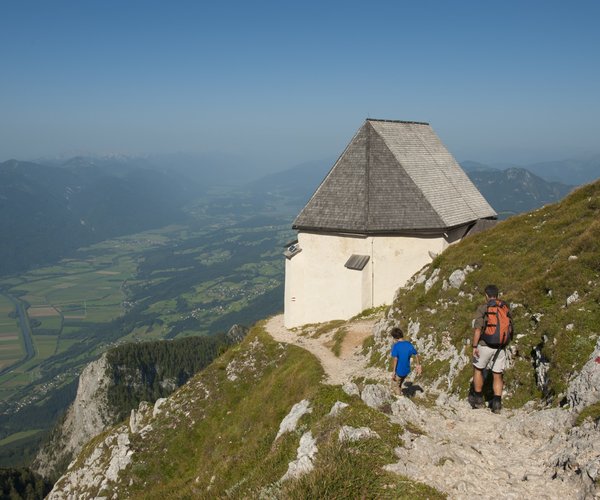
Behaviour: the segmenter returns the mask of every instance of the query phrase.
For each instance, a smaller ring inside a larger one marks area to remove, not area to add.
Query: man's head
[[[403,338],[403,331],[398,327],[393,327],[390,332],[391,336],[395,339],[397,340]]]
[[[485,293],[488,298],[497,298],[499,293],[499,289],[496,285],[490,284],[485,287]]]

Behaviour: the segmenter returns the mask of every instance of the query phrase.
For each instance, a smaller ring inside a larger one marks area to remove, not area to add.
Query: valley
[[[49,172],[60,173],[52,190],[60,210],[40,204],[38,209],[57,222],[74,202],[71,186],[76,182],[95,186],[93,179],[110,177],[120,170],[127,172],[127,181],[143,179],[140,189],[151,186],[145,196],[138,193],[130,202],[141,204],[135,211],[136,221],[118,220],[120,211],[129,211],[124,191],[116,206],[107,209],[108,198],[95,197],[84,204],[80,195],[78,205],[104,237],[77,234],[71,222],[47,239],[48,227],[41,231],[34,225],[22,234],[6,223],[3,231],[14,236],[11,244],[5,239],[0,254],[16,264],[15,273],[0,275],[0,466],[27,465],[44,438],[76,394],[77,378],[85,365],[110,348],[124,343],[217,334],[237,323],[246,326],[283,310],[284,245],[295,238],[292,221],[328,169],[328,162],[307,163],[244,185],[231,186],[214,184],[192,191],[203,181],[188,182],[182,175],[177,185],[187,184],[187,189],[179,192],[171,181],[160,197],[158,184],[164,180],[129,164],[89,165],[82,160],[67,163],[69,175],[56,169],[46,172],[41,165],[8,162],[0,165],[3,175],[21,189],[28,181],[22,174],[31,170],[39,182],[50,183]],[[478,188],[499,194],[492,206],[506,215],[544,204],[565,194],[569,186],[550,192],[543,179],[497,171],[482,177],[475,167],[472,177]],[[170,207],[162,217],[152,218],[157,209],[143,212],[153,198],[161,206]],[[50,253],[29,243],[40,239],[52,242]],[[29,248],[28,255],[19,258],[18,241]],[[14,194],[9,184],[3,185],[9,203]],[[85,246],[70,250],[75,241],[88,241]],[[69,240],[64,230],[78,238]],[[46,254],[39,262],[32,257]]]
[[[264,316],[281,310],[283,303],[283,264],[281,253],[284,243],[291,237],[290,220],[285,216],[270,216],[259,219],[239,217],[233,221],[222,215],[190,224],[170,226],[109,240],[78,250],[75,255],[52,266],[37,268],[26,273],[0,279],[0,423],[0,464],[14,464],[17,454],[24,446],[33,450],[41,438],[74,395],[76,379],[83,367],[107,349],[122,343],[200,335],[210,335],[226,331],[235,323],[248,325]],[[26,356],[24,341],[31,338],[31,347]],[[30,457],[25,453],[22,464]]]

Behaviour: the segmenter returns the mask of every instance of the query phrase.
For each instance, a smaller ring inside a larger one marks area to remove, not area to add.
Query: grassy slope
[[[491,230],[474,236],[448,249],[433,262],[427,272],[428,278],[436,268],[440,270],[440,279],[427,293],[423,284],[400,292],[394,305],[396,319],[405,325],[409,321],[420,321],[420,335],[430,335],[441,349],[443,336],[460,352],[465,339],[472,338],[471,319],[476,307],[483,299],[483,291],[486,284],[497,283],[505,300],[518,305],[513,311],[518,339],[513,342],[514,365],[506,374],[509,404],[517,406],[543,395],[536,386],[532,357],[533,348],[541,345],[543,354],[550,361],[549,380],[545,396],[559,403],[569,380],[590,357],[600,330],[600,181],[581,188],[559,203],[504,221]],[[459,289],[443,290],[443,283],[455,269],[464,269],[468,264],[475,268]],[[464,395],[468,388],[472,368],[468,364],[453,382],[453,389]],[[425,377],[434,378],[449,365],[431,356],[425,362]],[[567,308],[565,300],[577,290],[580,300]],[[542,315],[538,322],[533,318],[536,314]]]
[[[327,386],[320,383],[323,373],[318,361],[307,352],[296,347],[277,344],[258,325],[239,346],[232,348],[172,396],[167,409],[152,425],[158,430],[143,438],[139,435],[132,437],[133,462],[121,475],[118,486],[113,489],[87,493],[130,498],[257,498],[260,494],[270,498],[444,498],[437,490],[384,471],[381,466],[395,461],[393,449],[400,444],[401,427],[388,421],[387,416],[366,406],[359,398],[346,395],[339,386]],[[318,449],[315,460],[315,470],[298,480],[275,484],[286,473],[289,461],[295,460],[300,437],[309,429],[316,438]],[[306,398],[310,400],[312,411],[301,418],[298,429],[275,440],[279,425],[293,405]],[[337,436],[342,425],[367,426],[376,431],[382,438],[340,445]],[[337,400],[351,404],[336,417],[326,416]],[[107,435],[101,435],[88,445],[78,460],[80,464]],[[231,361],[237,364],[238,380],[232,381],[227,378]]]

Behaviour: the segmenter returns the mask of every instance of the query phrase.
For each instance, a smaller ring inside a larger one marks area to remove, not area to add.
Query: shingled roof
[[[295,220],[292,228],[302,230],[366,234],[381,233],[436,232],[470,223],[482,218],[493,218],[497,215],[439,139],[428,123],[367,119]]]

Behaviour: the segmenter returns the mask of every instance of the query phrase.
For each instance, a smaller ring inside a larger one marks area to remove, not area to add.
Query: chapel
[[[391,303],[397,289],[405,284],[410,277],[450,245],[496,220],[497,215],[441,141],[428,123],[407,121],[366,119],[292,224],[298,238],[286,247],[284,321],[287,328],[339,319],[348,319],[369,308]]]

